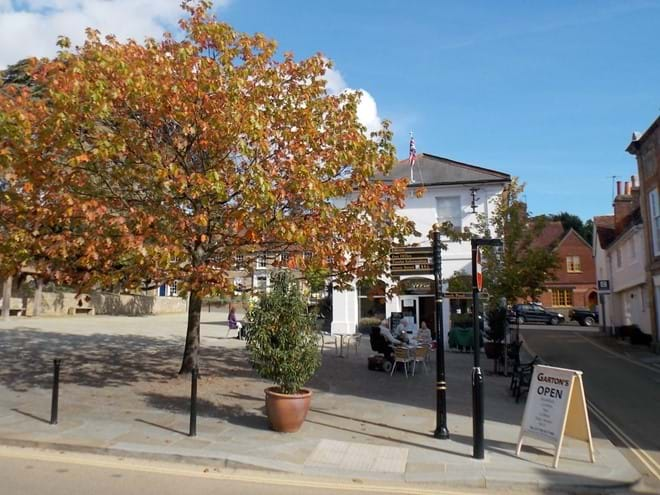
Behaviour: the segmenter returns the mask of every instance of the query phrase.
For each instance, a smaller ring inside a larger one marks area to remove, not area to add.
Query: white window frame
[[[267,267],[267,260],[266,255],[258,255],[256,259],[256,268],[259,269],[266,269]]]
[[[581,262],[580,256],[576,255],[571,255],[566,257],[566,269],[568,273],[582,273]]]
[[[437,222],[442,223],[446,221],[450,221],[456,230],[462,230],[463,216],[462,203],[460,195],[456,195],[452,196],[438,196],[435,198],[436,202],[435,208],[436,212],[436,218]],[[448,218],[446,217],[440,218],[439,211],[439,203],[442,201],[451,201],[458,201],[458,208],[455,216]]]
[[[177,289],[177,281],[173,281],[168,287],[168,296],[171,297],[176,297],[178,292]]]
[[[654,256],[660,256],[660,205],[657,188],[653,188],[648,194],[649,206],[649,216],[652,239],[653,250]]]

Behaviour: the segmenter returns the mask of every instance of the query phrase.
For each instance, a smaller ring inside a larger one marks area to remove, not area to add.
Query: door
[[[415,328],[417,328],[419,324],[418,305],[418,296],[401,296],[401,310],[403,318],[412,318]]]

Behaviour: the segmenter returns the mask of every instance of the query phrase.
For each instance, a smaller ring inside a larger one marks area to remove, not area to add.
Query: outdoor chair
[[[348,356],[350,352],[350,347],[352,343],[354,346],[356,356],[358,353],[359,347],[361,342],[362,334],[358,332],[358,333],[353,334],[348,336],[346,345],[347,353],[346,355]]]
[[[370,343],[372,350],[376,352],[384,355],[385,359],[390,360],[392,359],[393,351],[392,347],[381,334],[379,326],[375,326],[371,328],[370,337]]]
[[[392,376],[398,364],[403,364],[404,369],[406,378],[408,377],[408,365],[413,359],[410,354],[410,350],[406,347],[394,347],[394,364],[392,368],[391,375]]]
[[[518,403],[523,394],[527,392],[531,383],[534,365],[541,363],[539,356],[535,356],[529,363],[519,363],[514,364],[511,382],[510,385],[511,394],[515,397],[517,403]]]
[[[319,342],[322,352],[323,352],[326,344],[333,345],[334,343],[335,353],[338,353],[337,338],[331,334],[326,332],[321,331],[319,334]]]
[[[415,348],[414,352],[413,361],[413,366],[412,375],[415,376],[416,364],[418,362],[422,362],[426,374],[428,371],[426,364],[427,358],[429,355],[429,346],[425,345],[422,345]]]

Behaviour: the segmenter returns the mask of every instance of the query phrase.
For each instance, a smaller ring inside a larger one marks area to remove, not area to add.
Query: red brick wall
[[[546,289],[559,288],[573,289],[573,307],[589,307],[588,297],[590,293],[596,291],[596,273],[595,264],[592,254],[592,248],[573,231],[570,231],[558,246],[556,251],[560,262],[560,268],[556,270],[554,279],[546,281]],[[580,256],[581,272],[569,273],[567,269],[567,256]],[[541,296],[541,303],[546,307],[553,307],[551,291],[545,290]]]

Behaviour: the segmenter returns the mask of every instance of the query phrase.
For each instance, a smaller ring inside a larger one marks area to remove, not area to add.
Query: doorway
[[[401,305],[401,311],[404,318],[409,317],[414,324],[415,328],[419,328],[422,321],[431,329],[433,335],[435,335],[435,310],[434,297],[431,295],[400,295]]]

